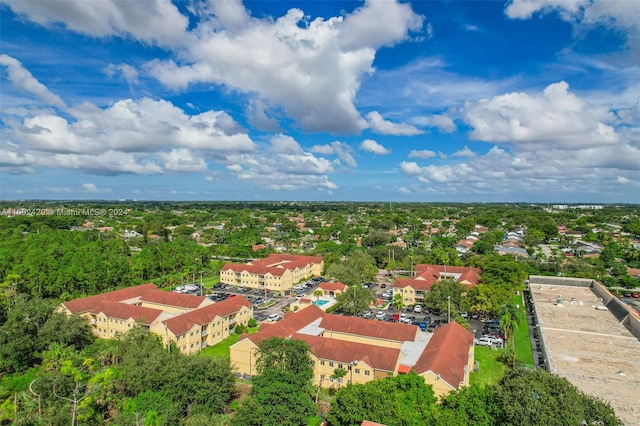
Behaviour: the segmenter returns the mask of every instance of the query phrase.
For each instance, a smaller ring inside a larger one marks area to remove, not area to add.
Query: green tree
[[[373,280],[377,274],[378,270],[372,257],[363,251],[356,251],[349,256],[343,263],[335,263],[327,266],[326,275],[336,279],[349,286],[362,284]]]
[[[350,385],[342,388],[336,393],[331,405],[331,409],[327,416],[330,425],[339,426],[359,426],[364,419],[388,425],[421,425],[432,424],[433,415],[436,399],[431,386],[426,384],[423,378],[411,371],[409,374],[385,378],[362,384]]]
[[[305,342],[298,340],[273,337],[260,342],[256,366],[258,373],[253,379],[252,393],[244,402],[232,420],[232,425],[245,426],[305,425],[310,417],[315,413],[315,405],[311,398],[312,391],[311,382],[313,375],[313,363],[310,356],[309,347]]]
[[[334,385],[338,388],[340,388],[340,384],[342,383],[342,379],[348,374],[348,371],[342,368],[335,368],[330,378],[330,379],[334,381]]]
[[[337,296],[336,300],[336,304],[345,314],[352,315],[359,315],[370,309],[368,308],[375,303],[377,299],[374,292],[370,289],[366,289],[359,285],[351,285],[344,292]]]
[[[404,307],[404,303],[402,294],[398,293],[393,296],[392,305],[394,308],[395,309],[399,311]]]
[[[38,337],[41,347],[46,348],[51,344],[55,342],[65,346],[73,346],[75,349],[80,350],[89,345],[95,340],[90,327],[86,319],[76,315],[68,316],[61,313],[55,313],[50,317],[38,331]]]
[[[469,425],[488,426],[497,425],[497,419],[501,412],[500,408],[496,402],[494,389],[490,386],[482,386],[474,384],[468,387],[462,387],[456,391],[448,394],[441,401],[439,413],[436,424],[449,425]]]
[[[514,424],[526,426],[543,425],[575,425],[586,424],[617,425],[621,424],[610,405],[604,402],[583,393],[565,379],[540,370],[534,370],[514,369],[507,372],[496,388],[495,401],[500,406],[501,412],[497,419],[497,424]]]

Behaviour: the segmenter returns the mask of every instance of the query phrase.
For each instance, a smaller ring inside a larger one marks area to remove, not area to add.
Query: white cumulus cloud
[[[370,152],[377,155],[388,155],[391,151],[382,145],[375,141],[370,139],[365,139],[360,145],[360,149],[364,151]]]
[[[96,37],[123,36],[130,36],[149,44],[158,44],[162,46],[175,46],[180,43],[185,43],[186,35],[185,31],[188,25],[188,18],[180,13],[175,5],[169,0],[124,1],[114,0],[87,1],[83,0],[50,1],[44,0],[31,0],[29,1],[12,1],[7,4],[16,14],[24,16],[36,23],[46,26],[52,26],[56,24],[62,24],[69,30]]]
[[[367,119],[372,130],[377,133],[387,135],[395,135],[410,136],[424,133],[423,131],[411,125],[402,123],[394,123],[384,119],[377,111],[373,111],[367,114]]]
[[[433,158],[437,156],[437,153],[431,150],[413,150],[408,154],[409,158],[417,158],[426,159]]]
[[[610,124],[616,117],[605,107],[591,105],[570,92],[566,81],[548,85],[541,94],[533,96],[525,93],[510,93],[466,104],[463,113],[464,119],[472,128],[471,139],[489,142],[510,143],[526,146],[530,149],[539,149],[541,144],[574,149],[596,146],[617,144],[619,136]]]
[[[13,85],[34,95],[40,100],[49,105],[64,108],[65,104],[59,96],[49,91],[49,89],[41,83],[27,70],[23,67],[20,61],[6,54],[0,54],[0,65],[6,67],[8,74],[8,79]]]

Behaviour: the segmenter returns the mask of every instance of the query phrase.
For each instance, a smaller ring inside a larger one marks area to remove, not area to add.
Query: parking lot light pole
[[[450,302],[451,296],[448,296],[448,324],[450,321],[450,312],[451,306]]]

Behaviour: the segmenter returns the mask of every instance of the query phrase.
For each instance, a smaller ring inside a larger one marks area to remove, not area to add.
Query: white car
[[[376,315],[376,318],[380,320],[385,318],[386,316],[385,312],[381,311],[378,311]]]
[[[415,305],[414,309],[412,310],[416,313],[421,313],[422,311],[422,306],[420,305]]]
[[[276,322],[282,319],[282,316],[278,314],[272,314],[268,316],[267,319],[268,322]]]
[[[490,336],[482,336],[482,337],[475,339],[474,340],[474,344],[478,346],[487,346],[500,345],[500,347],[503,343],[502,339]]]

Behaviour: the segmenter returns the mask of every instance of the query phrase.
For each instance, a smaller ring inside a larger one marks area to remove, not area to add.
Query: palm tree
[[[315,290],[313,294],[315,297],[316,295],[316,301],[320,299],[318,298],[324,294],[325,293],[321,290]]]
[[[400,311],[404,306],[403,299],[401,294],[395,294],[393,298],[392,305],[396,310]]]
[[[501,328],[505,333],[505,339],[508,340],[517,328],[519,324],[520,320],[520,315],[519,311],[517,307],[511,303],[503,303],[499,311]],[[515,342],[513,342],[514,348],[515,346]]]

